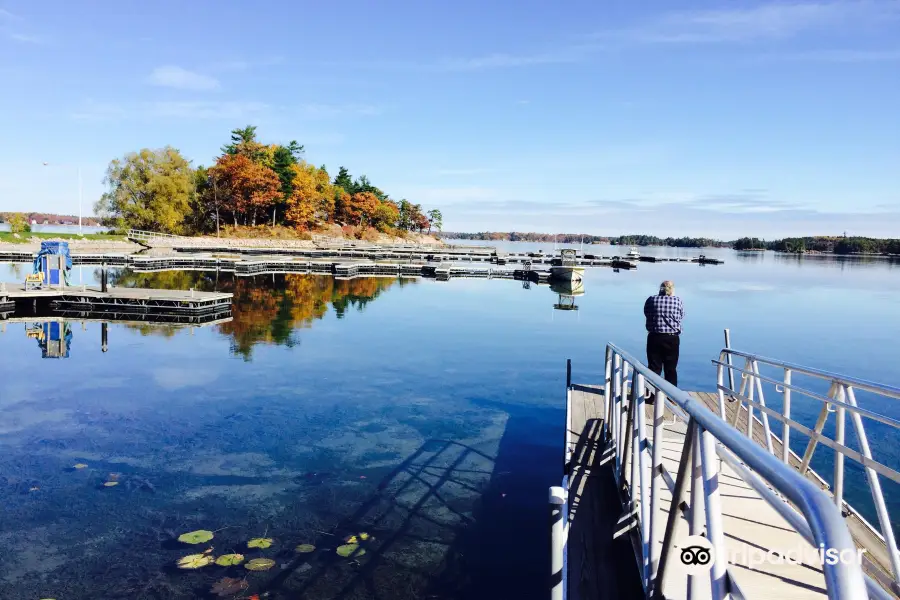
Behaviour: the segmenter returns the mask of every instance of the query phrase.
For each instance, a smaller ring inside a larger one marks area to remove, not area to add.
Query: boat
[[[629,251],[626,256],[629,258],[634,259],[639,259],[640,257],[641,256],[636,247],[631,247]]]
[[[578,282],[582,281],[584,275],[585,267],[577,265],[576,251],[573,249],[562,249],[560,252],[560,257],[552,260],[550,270],[550,276],[551,280]]]

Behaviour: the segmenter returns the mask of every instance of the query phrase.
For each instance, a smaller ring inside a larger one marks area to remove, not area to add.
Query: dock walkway
[[[606,451],[602,433],[605,415],[605,398],[602,386],[572,385],[569,429],[576,442],[570,470],[569,530],[567,579],[568,597],[574,600],[642,598],[640,578],[634,558],[633,538],[624,534],[634,526],[634,517],[622,508],[628,501],[627,491],[617,489],[613,475],[615,460],[613,449]],[[828,597],[822,568],[816,561],[815,549],[762,498],[727,465],[720,462],[720,487],[724,531],[729,562],[728,573],[733,585],[747,598],[766,598],[790,600],[820,599]],[[663,464],[673,479],[677,472],[684,445],[686,426],[667,407],[665,414]],[[662,587],[666,599],[687,599],[689,578],[679,560],[671,560]],[[683,502],[675,532],[675,544],[688,533],[689,506]],[[861,528],[857,528],[848,520],[857,546],[871,552],[874,543]],[[710,409],[719,412],[716,393],[690,392],[691,396],[703,401]],[[659,508],[663,522],[668,518],[672,497],[664,485]],[[691,577],[703,597],[711,597],[709,576]],[[801,562],[760,560],[768,552],[773,556],[800,555]],[[732,423],[738,402],[728,402],[725,407]],[[627,552],[631,562],[623,568],[617,561]],[[653,407],[648,405],[646,423],[652,423]],[[747,414],[745,409],[738,419],[738,426],[746,422]],[[626,481],[631,471],[630,461],[626,461]],[[755,441],[762,446],[764,438],[754,436]]]
[[[27,290],[24,284],[14,283],[0,283],[0,307],[12,306],[18,303],[33,302],[48,302],[54,309],[92,312],[108,310],[119,312],[147,312],[177,314],[203,314],[230,311],[233,294],[229,293],[116,287],[109,287],[106,292],[95,286],[67,286]]]

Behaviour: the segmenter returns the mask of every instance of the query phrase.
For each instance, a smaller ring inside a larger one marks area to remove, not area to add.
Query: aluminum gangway
[[[636,558],[637,597],[675,599],[773,598],[887,599],[899,597],[900,560],[881,479],[900,482],[900,472],[874,458],[865,425],[895,435],[900,421],[860,405],[858,396],[874,407],[900,399],[900,389],[725,347],[713,362],[715,377],[713,392],[688,392],[671,385],[617,345],[607,344],[603,385],[575,385],[567,376],[565,454],[563,485],[550,488],[552,600],[584,600],[605,597],[583,582],[585,569],[605,570],[585,558],[604,555],[601,551],[584,552],[585,534],[576,521],[592,510],[591,529],[603,518],[613,518],[615,536],[624,539]],[[873,525],[845,500],[846,460],[856,463],[855,502],[864,490],[879,524]],[[710,568],[698,572],[685,567],[683,542],[687,536],[703,538],[713,558]],[[734,557],[773,548],[781,544],[811,552],[797,558],[771,551],[768,555],[786,559],[780,564],[761,563],[749,567]],[[585,481],[606,476],[617,491],[617,502],[587,503]],[[810,468],[816,452],[822,448],[830,449],[833,472],[830,483]],[[802,454],[791,450],[791,433],[807,438]],[[803,417],[818,413],[814,427],[802,424]],[[847,441],[848,417],[855,435],[855,444]],[[831,417],[833,437],[824,435]]]

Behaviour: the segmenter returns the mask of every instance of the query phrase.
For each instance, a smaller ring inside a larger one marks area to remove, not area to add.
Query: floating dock
[[[111,287],[104,291],[94,286],[67,286],[26,290],[24,284],[12,283],[1,283],[0,288],[0,307],[10,307],[13,311],[16,304],[48,305],[55,310],[88,313],[108,312],[119,313],[195,316],[231,312],[232,293],[129,288]]]

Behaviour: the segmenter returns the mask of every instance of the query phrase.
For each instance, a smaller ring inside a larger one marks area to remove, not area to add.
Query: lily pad
[[[316,547],[311,544],[301,544],[295,547],[295,551],[298,553],[310,553],[315,551]]]
[[[197,569],[213,563],[214,559],[211,555],[205,554],[192,554],[179,559],[176,566],[181,569]]]
[[[215,561],[216,564],[220,566],[231,566],[240,564],[244,561],[244,557],[242,554],[238,554],[227,554],[219,556]]]
[[[120,483],[117,481],[107,481],[103,483],[104,488],[105,487],[113,487],[118,485]]]
[[[273,538],[254,538],[247,542],[248,548],[259,548],[263,549],[268,548],[273,544]]]
[[[213,585],[211,589],[212,593],[220,597],[232,596],[249,588],[249,584],[246,580],[242,579],[228,577],[224,577]]]
[[[246,569],[253,571],[265,571],[271,569],[275,565],[275,561],[271,559],[265,558],[256,558],[249,561],[244,565]]]
[[[338,547],[336,551],[339,556],[347,558],[352,556],[357,557],[364,555],[366,552],[364,548],[360,548],[359,544],[346,544]]]
[[[214,536],[213,532],[206,530],[197,530],[192,532],[184,533],[178,537],[178,541],[189,544],[197,544],[204,543],[212,539]]]
[[[88,465],[84,463],[77,463],[73,465],[73,468],[78,470],[83,469],[88,467]]]

